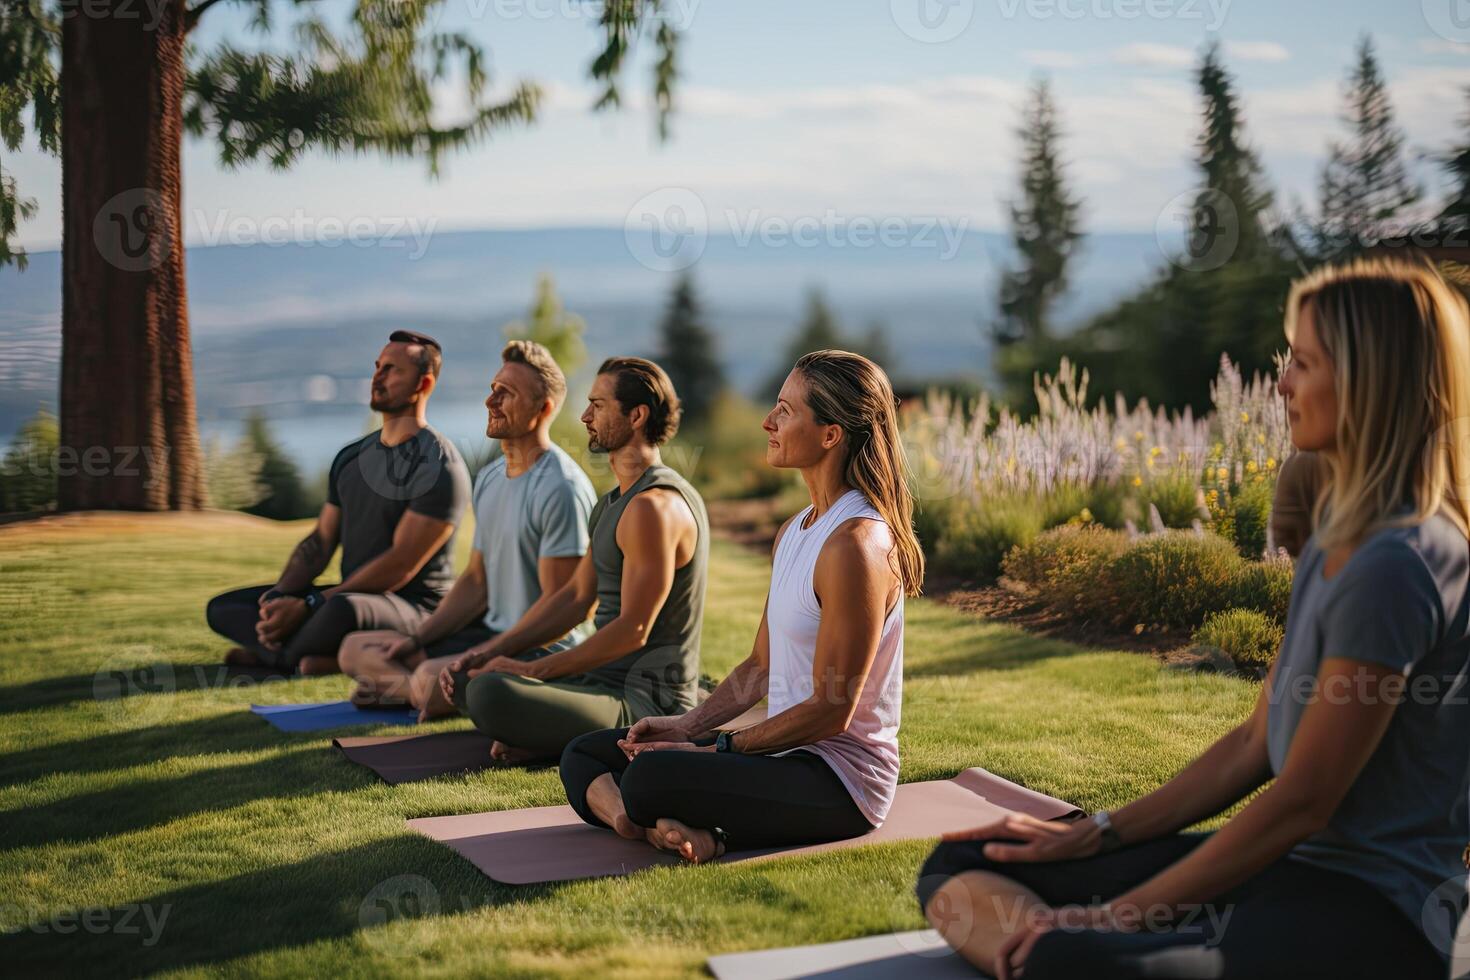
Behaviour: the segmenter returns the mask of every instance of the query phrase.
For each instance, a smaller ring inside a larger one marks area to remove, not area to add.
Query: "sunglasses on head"
[[[403,342],[423,345],[442,351],[441,346],[437,340],[425,334],[408,330],[395,330],[389,337],[390,342]]]

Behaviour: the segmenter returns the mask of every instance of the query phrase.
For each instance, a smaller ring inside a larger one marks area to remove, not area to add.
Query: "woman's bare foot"
[[[600,775],[589,787],[586,798],[587,805],[597,817],[610,827],[621,837],[632,840],[644,839],[647,831],[632,821],[623,808],[620,790],[609,774]]]
[[[530,762],[542,757],[542,754],[532,750],[515,747],[499,741],[493,741],[490,752],[492,759],[500,763],[515,764]]]
[[[308,655],[301,658],[297,666],[297,672],[304,676],[319,676],[340,673],[340,667],[335,656]]]
[[[656,828],[650,832],[650,840],[655,836],[662,838],[663,844],[654,843],[661,848],[677,854],[688,863],[703,863],[717,858],[723,854],[723,848],[711,831],[693,828],[670,818],[662,818],[657,821]]]
[[[354,687],[349,695],[349,700],[354,706],[362,708],[373,707],[404,707],[407,702],[401,698],[386,697],[370,684],[360,681]]]
[[[223,661],[226,665],[244,667],[262,667],[266,664],[253,652],[243,647],[236,646],[231,648],[225,653]]]

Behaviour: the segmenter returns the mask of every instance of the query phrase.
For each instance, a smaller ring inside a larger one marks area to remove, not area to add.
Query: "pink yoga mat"
[[[585,825],[569,805],[407,820],[409,827],[454,849],[492,879],[507,884],[526,884],[620,875],[652,867],[680,864],[680,860],[643,842],[625,840],[606,830]],[[1082,814],[1076,807],[1008,781],[980,768],[969,769],[949,780],[901,784],[884,826],[858,838],[812,845],[731,852],[720,859],[722,863],[822,853],[856,846],[932,837],[989,823],[1014,810],[1045,819],[1074,819]]]
[[[348,760],[373,770],[386,782],[393,785],[494,768],[505,768],[506,764],[493,761],[490,756],[491,739],[475,730],[465,730],[402,736],[374,737],[341,737],[333,740],[333,745],[342,751]],[[766,706],[759,705],[746,711],[722,727],[739,730],[766,720]]]

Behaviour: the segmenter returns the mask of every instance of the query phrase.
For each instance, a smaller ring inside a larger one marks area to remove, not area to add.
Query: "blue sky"
[[[648,44],[626,72],[624,111],[593,115],[586,69],[598,43],[593,15],[576,0],[446,0],[440,25],[467,29],[491,50],[495,87],[526,79],[541,82],[549,96],[538,124],[501,132],[483,145],[450,157],[438,181],[418,162],[316,155],[283,174],[258,165],[226,172],[209,143],[190,143],[185,150],[185,238],[198,245],[267,218],[294,217],[307,237],[322,219],[432,223],[437,229],[622,224],[639,200],[666,187],[692,190],[713,218],[943,216],[977,229],[1003,227],[1001,203],[1013,187],[1017,111],[1028,82],[1043,70],[1053,79],[1067,133],[1066,154],[1089,230],[1146,230],[1193,181],[1190,161],[1198,117],[1189,66],[1202,43],[1218,36],[1241,88],[1251,137],[1279,194],[1312,204],[1326,141],[1338,133],[1342,81],[1360,33],[1373,34],[1411,150],[1439,150],[1456,134],[1470,80],[1470,0],[783,0],[669,0],[672,18],[685,29],[678,113],[671,142],[659,145],[647,102]],[[41,212],[21,227],[21,243],[52,248],[60,237],[59,163],[29,148],[4,160]],[[224,4],[211,10],[194,40],[206,48],[225,36],[244,40],[243,15]],[[1433,195],[1439,178],[1424,164],[1419,172]],[[456,95],[445,91],[445,116],[453,118]]]

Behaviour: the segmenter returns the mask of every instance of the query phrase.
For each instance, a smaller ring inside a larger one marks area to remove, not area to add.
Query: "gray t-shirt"
[[[503,455],[484,467],[476,478],[473,495],[476,524],[474,547],[481,553],[488,591],[488,605],[484,625],[497,633],[510,629],[542,595],[537,565],[542,558],[583,556],[589,545],[589,520],[597,498],[587,474],[563,450],[553,445],[524,473],[512,479],[506,475],[506,461]],[[585,623],[571,634],[578,640],[591,630]]]
[[[380,429],[345,447],[336,456],[329,472],[327,501],[341,509],[341,573],[343,581],[359,567],[390,549],[396,529],[405,511],[410,511],[455,525],[455,532],[396,594],[420,606],[434,609],[453,581],[452,556],[459,523],[469,500],[470,481],[466,465],[452,442],[427,425],[413,437],[391,448],[382,444]]]
[[[1268,709],[1268,749],[1273,772],[1281,772],[1297,726],[1316,689],[1313,682],[1324,657],[1339,657],[1388,666],[1408,677],[1406,693],[1382,739],[1332,817],[1327,829],[1296,845],[1290,857],[1367,881],[1394,902],[1448,960],[1465,901],[1466,870],[1460,857],[1470,835],[1470,629],[1467,578],[1470,574],[1470,545],[1442,513],[1414,527],[1383,529],[1369,536],[1331,580],[1321,577],[1325,557],[1313,537],[1304,547],[1297,566],[1289,615]],[[1329,688],[1319,693],[1324,702],[1334,695]]]

